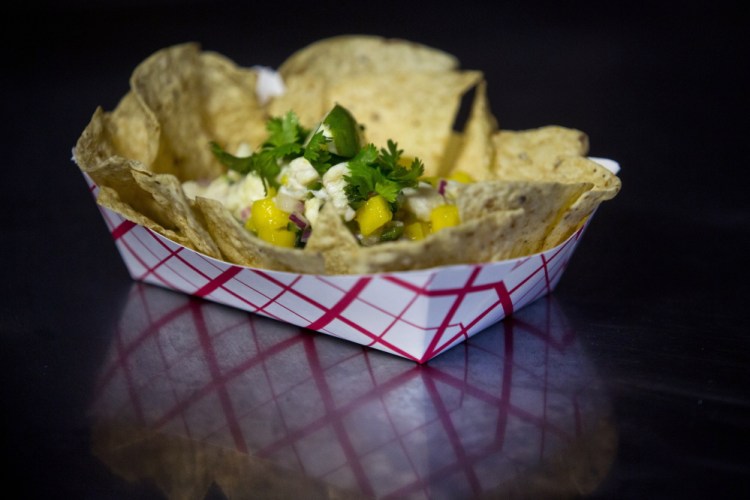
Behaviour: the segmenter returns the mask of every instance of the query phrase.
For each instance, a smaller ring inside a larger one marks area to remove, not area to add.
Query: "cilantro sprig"
[[[283,162],[301,156],[308,160],[321,175],[334,165],[343,161],[348,161],[350,174],[345,176],[347,183],[345,190],[350,205],[356,209],[374,195],[380,195],[390,203],[393,210],[397,209],[398,197],[404,188],[415,187],[424,171],[424,166],[418,158],[413,159],[408,167],[402,163],[403,150],[399,149],[396,142],[388,139],[386,147],[379,150],[372,144],[364,145],[351,159],[333,153],[328,149],[332,139],[319,130],[312,134],[301,125],[296,114],[290,111],[285,116],[268,119],[266,127],[270,135],[257,151],[246,157],[238,157],[227,152],[217,142],[210,142],[211,149],[216,158],[229,169],[244,175],[254,172],[262,179],[267,192],[269,188],[279,186],[277,179]]]
[[[334,157],[328,150],[328,144],[331,140],[325,136],[322,131],[318,131],[311,137],[304,149],[304,158],[308,160],[318,172],[321,176],[333,165]]]
[[[403,150],[398,149],[396,141],[387,140],[387,148],[381,148],[379,152],[374,145],[370,144],[364,147],[349,163],[350,174],[344,177],[348,183],[345,189],[350,205],[356,208],[373,196],[380,195],[395,207],[399,195],[404,188],[415,187],[424,171],[424,164],[417,158],[413,159],[410,165],[406,166],[401,163]]]

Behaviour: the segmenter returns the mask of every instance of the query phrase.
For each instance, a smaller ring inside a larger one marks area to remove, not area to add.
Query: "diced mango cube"
[[[258,229],[258,236],[262,239],[275,245],[285,247],[294,248],[296,241],[296,232],[286,229],[266,228]]]
[[[430,232],[429,224],[419,221],[415,221],[415,222],[408,224],[404,227],[404,233],[408,239],[416,241],[424,239]]]
[[[245,222],[245,228],[254,232],[263,240],[279,246],[294,247],[296,242],[296,232],[288,229],[290,214],[278,208],[271,196],[259,200],[255,201],[252,206],[250,215]]]
[[[471,183],[475,181],[467,172],[457,171],[452,173],[449,177],[450,180],[452,180],[463,183]]]
[[[420,178],[420,182],[421,181],[429,183],[432,187],[437,187],[440,181],[440,178],[436,176],[424,176]]]
[[[458,207],[454,205],[439,205],[432,210],[430,216],[433,232],[437,232],[445,228],[456,226],[460,223],[460,217]]]
[[[251,216],[252,222],[249,223],[259,232],[263,229],[274,229],[285,228],[289,221],[290,214],[278,208],[272,198],[268,197],[254,202],[251,208]]]
[[[360,231],[363,236],[369,236],[388,222],[392,220],[393,215],[389,203],[380,195],[375,195],[367,200],[356,212],[355,218],[359,225]]]

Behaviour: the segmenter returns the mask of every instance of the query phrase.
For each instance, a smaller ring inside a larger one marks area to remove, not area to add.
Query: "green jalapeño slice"
[[[347,158],[353,157],[359,152],[362,147],[360,129],[358,124],[350,112],[345,108],[337,104],[331,110],[326,116],[321,123],[318,130],[322,129],[324,134],[332,140],[332,147],[329,146],[331,153]]]

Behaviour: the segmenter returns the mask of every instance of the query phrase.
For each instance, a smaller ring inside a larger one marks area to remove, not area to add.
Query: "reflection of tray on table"
[[[544,298],[424,366],[305,331],[292,326],[142,284],[135,284],[113,339],[110,356],[104,366],[91,413],[96,422],[95,453],[117,473],[132,480],[150,478],[166,493],[203,494],[212,483],[230,497],[263,487],[292,494],[301,487],[322,499],[344,491],[355,495],[404,497],[443,494],[457,498],[498,491],[570,493],[592,489],[607,471],[615,446],[605,401],[593,371],[554,300]]]

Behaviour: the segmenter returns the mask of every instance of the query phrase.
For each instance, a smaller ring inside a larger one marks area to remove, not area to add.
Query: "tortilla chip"
[[[338,103],[349,110],[365,128],[366,139],[379,147],[385,147],[388,139],[394,140],[407,156],[420,158],[424,162],[426,175],[436,175],[449,142],[462,95],[481,80],[482,73],[474,71],[456,72],[410,73],[406,72],[369,75],[358,75],[340,78],[329,87],[324,108],[329,109]]]
[[[487,262],[509,258],[518,254],[519,234],[523,228],[519,222],[523,215],[523,209],[504,211],[496,211],[475,219],[430,235],[423,240],[413,241],[400,240],[363,248],[358,252],[349,256],[349,272],[359,274],[400,271],[410,269],[425,269],[438,266]]]
[[[123,215],[130,220],[138,223],[142,221],[149,227],[172,228],[174,225],[163,212],[160,206],[154,202],[153,198],[136,183],[131,172],[135,170],[145,170],[144,164],[139,161],[118,156],[118,152],[110,125],[110,115],[98,108],[78,141],[74,150],[74,160],[81,170],[91,177],[99,188],[109,188],[112,192],[99,195],[111,203],[108,207],[119,213],[116,207],[123,207]]]
[[[101,206],[119,214],[126,219],[149,229],[180,245],[190,248],[193,248],[189,239],[181,234],[165,227],[143,213],[143,211],[135,208],[121,199],[117,191],[105,186],[101,186],[97,198],[97,203]]]
[[[163,184],[154,183],[148,178],[152,176],[140,161],[119,157],[114,137],[117,127],[112,127],[111,116],[98,108],[74,149],[74,157],[81,170],[88,174],[99,188],[97,203],[120,214],[127,219],[144,226],[175,242],[214,257],[218,256],[218,250],[195,217],[188,205],[179,182],[174,176],[161,176]]]
[[[518,244],[515,248],[517,253],[514,257],[531,254],[543,250],[545,239],[572,204],[592,185],[584,182],[574,183],[512,181],[499,181],[495,180],[461,185],[457,189],[458,197],[456,202],[463,222],[480,218],[485,214],[494,212],[523,209],[523,216],[518,219],[517,223],[522,226],[517,234]]]
[[[588,152],[588,136],[579,130],[556,126],[546,126],[540,128],[522,131],[512,131],[502,130],[494,136],[494,144],[496,153],[495,164],[495,178],[536,180],[538,172],[529,167],[535,165],[545,166],[555,164],[561,157],[576,156],[585,156]]]
[[[290,76],[285,82],[285,92],[281,95],[272,97],[268,103],[268,111],[270,116],[283,116],[290,111],[294,111],[302,125],[307,128],[313,128],[323,117],[328,110],[324,106],[324,98],[326,86],[325,81],[313,75],[299,74]]]
[[[620,188],[620,180],[604,168],[584,158],[588,151],[588,137],[578,130],[555,126],[516,132],[500,130],[487,100],[487,89],[481,72],[460,70],[454,56],[418,44],[369,36],[343,36],[317,42],[295,53],[280,68],[287,92],[261,103],[255,91],[259,70],[241,68],[219,54],[200,51],[198,44],[182,44],[156,52],[137,67],[131,79],[131,89],[110,114],[98,108],[74,148],[75,162],[100,187],[98,203],[176,242],[205,254],[241,265],[304,273],[343,274],[405,270],[452,264],[485,262],[528,255],[560,243],[581,225],[602,202],[615,196]],[[463,222],[417,242],[399,241],[363,248],[329,202],[321,210],[305,250],[277,247],[254,236],[219,202],[198,197],[192,204],[181,189],[183,181],[215,178],[225,171],[207,145],[214,140],[230,152],[245,142],[255,149],[266,137],[266,118],[295,111],[304,127],[313,127],[335,103],[346,107],[365,128],[365,139],[381,148],[394,139],[407,157],[419,157],[425,164],[425,175],[447,175],[461,170],[482,182],[459,186],[457,203]],[[474,87],[475,91],[469,119],[460,133],[453,130],[462,97]]]
[[[111,131],[108,127],[107,113],[101,107],[97,107],[89,122],[77,141],[73,151],[73,159],[82,171],[89,174],[96,170],[100,164],[112,157],[118,155],[112,136]]]
[[[294,53],[281,64],[278,71],[283,78],[286,88],[284,94],[273,98],[268,105],[271,116],[281,116],[291,110],[295,111],[304,126],[310,128],[316,125],[330,108],[330,99],[326,101],[325,96],[330,94],[329,87],[336,84],[342,77],[384,75],[407,71],[411,74],[422,72],[449,72],[458,69],[458,60],[448,53],[414,42],[368,35],[342,35],[315,42]]]
[[[216,242],[224,259],[235,264],[246,266],[304,273],[322,274],[324,270],[324,265],[322,257],[319,253],[313,251],[285,248],[268,243],[255,236],[245,229],[222,203],[212,199],[197,197],[195,201],[196,209],[203,215],[208,231]]]
[[[267,135],[265,124],[268,118],[267,110],[262,106],[256,93],[256,86],[258,79],[258,71],[254,69],[246,69],[240,68],[227,58],[213,52],[205,52],[200,55],[200,97],[204,123],[208,137],[220,144],[226,151],[236,151],[240,144],[247,143],[254,149],[262,144]]]
[[[614,198],[621,189],[621,182],[619,178],[608,170],[595,162],[585,158],[572,157],[563,159],[553,167],[558,179],[573,179],[584,180],[592,184],[592,188],[581,194],[579,198],[568,208],[556,225],[545,239],[544,246],[548,248],[561,243],[580,227],[596,210],[601,202]]]
[[[408,70],[412,72],[429,71],[448,71],[458,68],[458,61],[454,56],[439,50],[420,44],[404,40],[365,35],[343,35],[317,41],[295,52],[280,65],[279,72],[285,80],[300,74],[310,75],[330,82],[346,75],[386,73]]]
[[[183,44],[159,51],[148,58],[136,68],[131,78],[131,87],[144,106],[160,125],[158,155],[148,167],[152,172],[175,174],[181,181],[213,178],[223,172],[223,168],[213,156],[208,145],[210,141],[216,139],[209,132],[203,120],[201,71],[200,52],[197,44]]]
[[[491,113],[486,93],[486,82],[482,81],[478,85],[476,89],[470,115],[460,140],[460,150],[454,158],[448,155],[444,155],[443,163],[440,167],[440,172],[446,175],[456,172],[462,172],[468,174],[475,180],[484,180],[490,178],[494,169],[495,157],[495,148],[493,137],[498,128],[497,120]]]
[[[175,224],[178,232],[189,240],[192,248],[208,256],[219,258],[220,254],[218,247],[209,234],[194,214],[191,206],[182,189],[181,183],[175,176],[168,174],[155,174],[138,170],[131,170],[132,175],[136,182],[145,192],[149,193],[155,202],[167,216],[168,220]]]
[[[142,103],[131,90],[120,102],[113,112],[104,115],[105,124],[108,130],[108,136],[116,154],[123,157],[138,161],[145,165],[150,165],[154,160],[158,152],[159,125],[154,118],[152,114],[145,110]]]
[[[313,226],[313,230],[305,246],[305,251],[318,252],[323,255],[325,262],[325,271],[329,274],[347,274],[351,272],[351,257],[361,250],[360,244],[341,218],[332,203],[326,203],[322,208]]]

